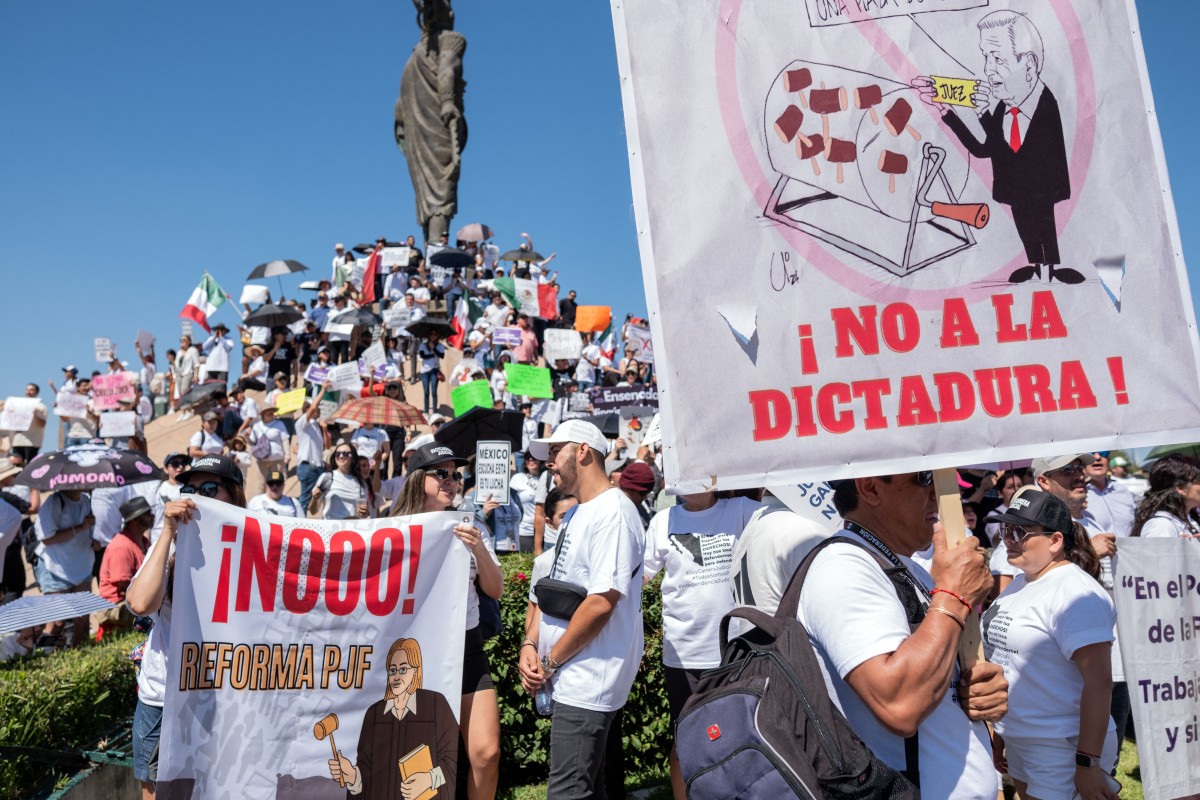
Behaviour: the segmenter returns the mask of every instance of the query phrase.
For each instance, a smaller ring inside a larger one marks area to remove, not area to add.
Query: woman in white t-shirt
[[[247,356],[251,359],[243,375],[237,385],[244,389],[265,390],[268,368],[264,356],[264,349],[258,345],[253,345],[246,349]]]
[[[223,453],[226,444],[217,433],[217,429],[220,422],[220,416],[214,412],[208,411],[203,416],[200,430],[193,434],[189,441],[188,454],[194,459],[200,458],[206,455],[219,455]]]
[[[200,363],[198,350],[192,343],[191,336],[183,335],[180,341],[180,346],[171,365],[174,382],[176,400],[188,392],[198,374]],[[178,411],[178,404],[175,405]]]
[[[1009,686],[1007,714],[995,726],[993,749],[996,768],[1012,776],[1020,797],[1043,800],[1116,798],[1118,788],[1110,776],[1119,752],[1115,726],[1110,714],[1112,686],[1111,653],[1115,615],[1113,604],[1098,579],[1099,560],[1062,501],[1046,492],[1030,492],[1014,499],[1007,513],[989,516],[987,521],[1004,523],[1002,534],[1010,562],[1022,571],[984,614],[983,629],[986,659],[1003,667]]]
[[[249,440],[251,451],[264,482],[269,474],[276,471],[286,472],[288,458],[290,451],[290,439],[286,426],[275,415],[276,409],[274,405],[268,404],[260,409],[260,418],[250,427]]]
[[[480,626],[480,603],[477,590],[498,601],[503,591],[503,577],[486,526],[478,527],[466,522],[456,525],[455,534],[471,553],[469,581],[466,587],[467,607],[460,726],[469,761],[468,798],[495,798],[499,772],[500,724],[497,697]],[[409,459],[408,477],[397,502],[395,514],[402,516],[452,510],[463,477],[457,469],[468,461],[456,456],[449,448],[436,441],[415,449]]]
[[[543,463],[527,452],[524,455],[524,470],[514,475],[510,482],[510,487],[516,494],[521,503],[522,513],[519,529],[519,552],[532,553],[534,548],[534,526],[536,510],[535,505],[539,479],[543,471]]]
[[[375,510],[371,505],[370,486],[358,476],[358,456],[356,448],[351,444],[343,440],[335,447],[328,463],[328,470],[319,477],[313,491],[308,511],[324,519],[336,520],[375,517]]]
[[[1200,504],[1200,468],[1188,460],[1173,456],[1167,456],[1156,462],[1150,470],[1148,490],[1137,507],[1131,535],[1151,538],[1174,537],[1200,537],[1200,530],[1192,520],[1191,514]]]

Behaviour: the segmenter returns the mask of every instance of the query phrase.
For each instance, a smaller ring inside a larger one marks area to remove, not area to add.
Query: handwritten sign
[[[491,408],[493,404],[493,399],[489,382],[485,380],[476,380],[463,383],[451,391],[451,401],[455,417],[460,416],[475,407]]]
[[[402,268],[407,267],[410,259],[411,252],[410,248],[406,246],[400,247],[385,247],[381,252],[381,266],[387,268]]]
[[[547,328],[544,333],[543,354],[548,364],[559,360],[568,361],[574,361],[580,358],[582,347],[580,332],[570,329]]]
[[[111,361],[114,355],[114,349],[111,340],[106,337],[98,337],[94,339],[94,349],[96,361],[100,363],[107,363]]]
[[[440,265],[430,264],[428,266],[430,278],[430,285],[447,290],[451,284],[453,276],[453,269]]]
[[[369,377],[375,380],[382,380],[386,375],[387,368],[385,363],[372,369],[367,364],[364,359],[360,358],[357,361],[358,372],[361,377]]]
[[[386,355],[382,341],[377,341],[362,352],[362,360],[367,367],[372,370],[386,365]]]
[[[100,414],[100,422],[99,435],[103,438],[133,437],[136,433],[136,412],[130,411],[108,411]]]
[[[502,347],[516,347],[520,345],[521,333],[520,328],[514,327],[496,327],[493,332],[493,344]]]
[[[276,398],[276,413],[280,415],[293,412],[302,408],[306,392],[304,388],[300,388],[281,393]]]
[[[5,402],[3,410],[0,414],[0,430],[19,432],[27,431],[31,428],[36,408],[39,401],[35,398],[15,397],[8,397]]]
[[[961,10],[988,6],[988,0],[931,0],[915,5],[909,0],[874,0],[870,2],[863,0],[805,0],[808,12],[809,21],[812,27],[822,27],[860,22],[868,22],[872,20],[927,12]]]
[[[110,411],[119,409],[122,401],[133,402],[135,393],[131,373],[125,372],[120,372],[111,374],[96,376],[92,382],[93,407],[99,411]]]
[[[972,97],[980,81],[973,79],[952,78],[939,76],[930,76],[935,90],[934,102],[943,104],[956,105],[973,108]]]
[[[508,392],[514,395],[535,398],[553,398],[553,393],[551,372],[548,368],[519,364],[506,363],[504,367]]]
[[[626,347],[632,347],[634,351],[633,358],[644,364],[654,364],[654,353],[650,329],[642,325],[630,324],[626,329]]]
[[[87,414],[88,395],[67,391],[60,391],[56,398],[55,412],[57,416],[67,418],[85,418]]]
[[[344,390],[357,393],[361,390],[362,384],[359,372],[359,366],[357,362],[349,362],[329,368],[327,377],[332,389],[340,391]]]
[[[383,318],[384,326],[390,330],[395,331],[404,331],[412,320],[412,308],[403,305],[390,307],[383,312]]]
[[[481,505],[490,498],[501,505],[507,506],[510,501],[509,485],[512,442],[507,440],[486,441],[482,440],[477,443],[475,471],[476,483],[476,502]]]

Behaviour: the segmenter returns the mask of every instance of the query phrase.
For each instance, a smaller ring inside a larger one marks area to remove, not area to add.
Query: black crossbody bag
[[[571,582],[544,576],[534,587],[534,593],[537,598],[539,608],[544,614],[569,621],[588,594],[585,588]],[[553,575],[562,552],[559,546],[564,541],[569,523],[578,506],[570,509],[564,517],[564,521],[555,545],[556,551],[554,562],[549,574]]]

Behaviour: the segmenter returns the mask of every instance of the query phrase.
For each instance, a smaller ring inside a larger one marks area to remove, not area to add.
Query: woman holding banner
[[[1112,673],[1110,657],[1116,614],[1111,600],[1099,581],[1088,574],[1096,565],[1096,556],[1079,537],[1067,505],[1050,493],[1035,491],[1016,497],[1006,512],[987,517],[987,522],[1000,522],[1009,562],[1021,571],[984,614],[983,630],[986,658],[1003,667],[1009,683],[1008,712],[995,726],[993,757],[997,769],[1010,775],[1021,798],[1098,800],[1118,797],[1119,786],[1110,776],[1118,755],[1117,733],[1110,712]]]
[[[455,527],[455,534],[472,553],[467,591],[467,612],[460,724],[469,762],[469,772],[466,776],[467,795],[470,800],[491,799],[495,797],[498,780],[500,725],[497,697],[480,627],[480,608],[479,591],[498,601],[503,591],[503,576],[487,530],[463,523]],[[418,447],[410,456],[408,477],[396,505],[395,514],[402,516],[453,510],[455,497],[461,487],[462,475],[457,469],[468,462],[440,443],[434,442]]]
[[[170,639],[172,588],[174,573],[175,540],[179,526],[190,522],[197,507],[191,496],[197,494],[242,508],[246,507],[242,473],[231,459],[220,455],[206,455],[196,460],[190,468],[179,474],[180,498],[166,503],[162,533],[155,539],[128,588],[125,601],[135,616],[150,616],[154,623],[143,650],[142,663],[137,675],[138,696],[132,731],[135,778],[142,782],[142,799],[155,798],[162,713],[165,700],[167,669],[166,656]]]
[[[1200,537],[1200,531],[1192,521],[1191,514],[1200,504],[1200,468],[1191,460],[1175,456],[1167,456],[1157,461],[1149,472],[1149,489],[1137,508],[1131,535],[1150,538],[1171,537]]]

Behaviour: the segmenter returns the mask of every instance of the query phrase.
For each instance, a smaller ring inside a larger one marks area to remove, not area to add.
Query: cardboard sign
[[[381,250],[381,266],[391,269],[407,267],[411,254],[410,248],[406,246],[399,247],[386,247]]]
[[[119,409],[122,400],[133,402],[135,395],[135,375],[126,371],[104,375],[97,375],[92,381],[92,391],[93,407],[98,411],[109,411]]]
[[[137,414],[133,411],[109,411],[100,414],[100,421],[99,434],[101,438],[116,438],[131,437],[136,434],[136,422]]]
[[[657,388],[652,385],[638,385],[629,387],[594,387],[589,390],[592,405],[597,412],[615,410],[629,406],[649,406],[657,408],[659,404],[659,398]]]
[[[280,393],[276,398],[276,414],[281,415],[300,410],[303,406],[306,394],[306,390],[302,387],[300,388]]]
[[[114,354],[114,349],[111,340],[106,337],[98,337],[94,339],[94,346],[95,360],[100,363],[107,363],[111,362]]]
[[[88,416],[87,411],[88,399],[87,395],[69,391],[60,391],[56,397],[55,414],[60,417],[67,418],[84,418]]]
[[[544,332],[543,355],[548,364],[559,360],[575,361],[580,358],[582,347],[582,340],[579,332],[571,329],[565,329],[547,328]]]
[[[520,364],[506,363],[504,367],[507,383],[507,391],[513,395],[534,398],[553,398],[551,371],[547,368]]]
[[[385,327],[391,331],[400,332],[405,330],[412,320],[412,313],[413,309],[402,304],[390,307],[383,312],[383,322]]]
[[[362,388],[358,362],[349,362],[329,368],[327,378],[332,389],[340,391],[350,391],[357,394]]]
[[[404,517],[337,521],[284,519],[197,497],[198,514],[180,530],[175,569],[188,578],[175,584],[157,786],[164,797],[273,797],[301,785],[303,796],[344,796],[348,793],[330,776],[331,745],[354,766],[368,790],[399,797],[402,773],[439,770],[446,782],[437,797],[453,797],[456,778],[463,642],[445,632],[464,628],[470,555],[452,533],[464,515],[450,512]],[[401,664],[414,671],[398,684],[404,706],[411,700],[419,721],[374,737],[374,745],[386,748],[409,736],[399,758],[380,763],[377,750],[365,750],[384,706],[391,668]],[[268,551],[281,557],[261,558]]]
[[[268,302],[269,298],[269,288],[261,285],[248,284],[243,287],[239,301],[240,305],[255,304],[264,304]]]
[[[377,368],[386,365],[386,353],[382,341],[376,341],[362,352],[362,360],[366,366],[373,371]]]
[[[579,305],[576,309],[575,330],[582,332],[602,332],[611,324],[612,311],[610,306],[587,306]]]
[[[1071,2],[1009,4],[970,0],[927,0],[923,3],[763,0],[753,3],[681,4],[672,0],[612,3],[640,251],[662,398],[663,470],[673,487],[732,489],[907,472],[1023,458],[1047,452],[1085,452],[1200,440],[1200,343],[1133,2],[1112,0],[1102,13],[1072,13]],[[1015,64],[1014,42],[1039,41],[1038,101],[1013,140],[1009,110],[1029,96],[1029,83],[984,77],[997,38],[1004,58]],[[949,79],[977,81],[989,104],[982,110],[937,102]]]
[[[1196,590],[1200,569],[1200,540],[1177,538],[1131,538],[1120,538],[1119,555],[1114,560],[1114,593],[1119,639],[1136,731],[1143,790],[1149,800],[1190,797],[1200,793],[1200,740],[1195,721],[1200,712],[1200,695],[1195,687],[1200,670],[1200,649],[1196,646],[1200,613],[1200,593]]]
[[[28,431],[32,426],[37,407],[40,401],[36,398],[16,397],[8,397],[5,401],[3,411],[0,411],[0,430],[15,432],[21,432]]]
[[[491,408],[494,402],[489,382],[485,380],[477,380],[464,383],[451,390],[451,400],[455,417],[460,416],[475,407]]]
[[[521,329],[517,327],[496,327],[493,332],[493,344],[502,347],[516,347],[520,345],[521,335]]]
[[[328,378],[330,367],[320,365],[315,362],[309,364],[303,377],[305,382],[311,383],[319,386]]]
[[[506,507],[510,501],[509,485],[512,442],[507,440],[481,441],[477,443],[475,468],[476,486],[476,502],[481,507],[489,498]]]
[[[153,347],[156,338],[153,335],[146,331],[139,329],[135,338],[135,345],[144,353],[148,354]]]

